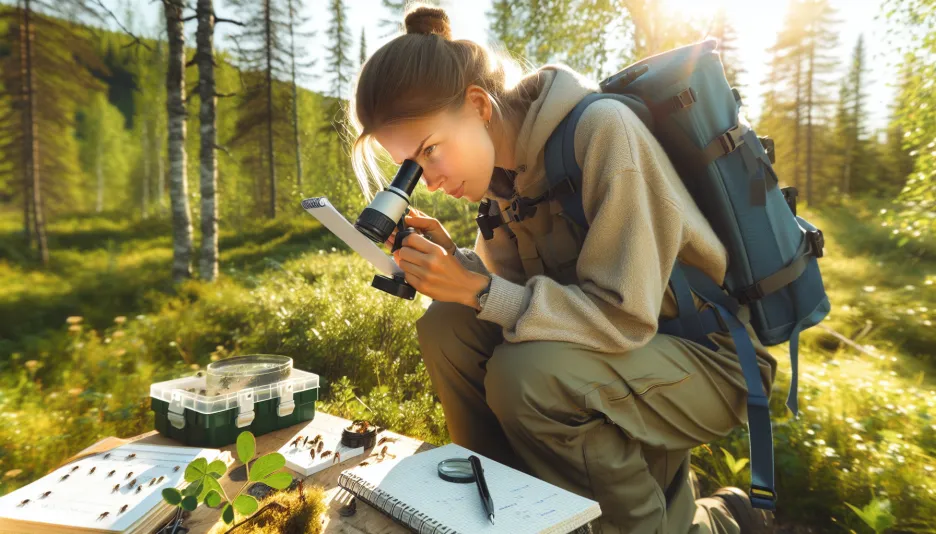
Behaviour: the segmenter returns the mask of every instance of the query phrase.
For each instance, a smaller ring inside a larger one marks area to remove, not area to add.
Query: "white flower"
[[[873,286],[864,286],[863,289],[866,292],[870,293],[875,291],[877,287]]]
[[[858,441],[862,441],[863,438],[860,435],[856,434],[852,434],[851,437],[853,440]]]

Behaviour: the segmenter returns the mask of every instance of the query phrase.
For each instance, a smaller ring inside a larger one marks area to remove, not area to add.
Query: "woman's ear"
[[[493,106],[489,94],[483,89],[476,85],[470,85],[466,91],[466,99],[465,103],[466,107],[473,115],[478,117],[483,123],[491,120],[493,113]]]

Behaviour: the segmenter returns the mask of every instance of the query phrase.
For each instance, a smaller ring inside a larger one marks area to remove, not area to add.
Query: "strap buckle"
[[[736,125],[717,138],[720,143],[725,154],[729,154],[735,150],[740,146],[744,144],[743,136],[740,132],[740,126]]]
[[[486,198],[479,203],[478,214],[475,220],[485,240],[493,239],[493,233],[494,229],[502,225],[503,220],[499,211],[499,206],[492,210],[491,208],[493,204],[490,199]]]
[[[735,295],[735,297],[742,306],[762,298],[766,296],[759,282],[738,291]]]
[[[530,199],[530,198],[518,196],[511,200],[510,208],[508,211],[508,215],[513,222],[518,222],[528,217],[532,217],[535,213],[537,208],[536,203],[536,199]]]
[[[810,247],[810,253],[814,255],[817,259],[823,257],[824,253],[824,237],[822,231],[818,229],[811,231],[807,231],[806,236],[807,241]]]
[[[765,487],[752,484],[749,495],[753,509],[754,508],[762,509],[771,511],[775,510],[776,494],[775,492]]]
[[[695,92],[690,88],[686,89],[673,97],[673,102],[677,110],[683,109],[689,107],[697,101],[695,97]]]

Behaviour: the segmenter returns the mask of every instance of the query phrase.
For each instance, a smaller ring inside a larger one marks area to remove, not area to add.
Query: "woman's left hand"
[[[488,284],[488,276],[466,269],[455,256],[450,254],[441,246],[428,240],[417,233],[411,233],[403,239],[401,248],[393,253],[394,259],[404,272],[406,281],[422,294],[439,301],[461,303],[477,310],[476,294]]]

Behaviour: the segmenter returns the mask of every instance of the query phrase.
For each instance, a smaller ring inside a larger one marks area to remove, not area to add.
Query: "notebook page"
[[[333,206],[325,197],[315,197],[303,200],[302,206],[326,227],[383,274],[390,277],[395,274],[402,275],[402,271],[392,258],[359,231],[339,212]]]
[[[162,503],[162,488],[184,486],[183,476],[186,465],[197,457],[205,457],[209,462],[217,457],[220,451],[216,449],[164,446],[131,443],[106,452],[87,457],[62,467],[34,482],[0,498],[0,518],[56,525],[65,530],[69,527],[105,531],[121,532],[133,525]]]
[[[495,525],[491,525],[486,514],[475,483],[455,483],[442,480],[437,474],[437,465],[440,460],[454,457],[468,458],[473,452],[454,443],[395,461],[386,460],[371,466],[355,468],[350,471],[385,493],[455,531],[470,533],[513,534],[551,532],[567,532],[599,516],[600,510],[598,503],[542,481],[476,454],[481,459],[486,481],[495,507]],[[577,520],[565,529],[554,528],[571,520]]]

